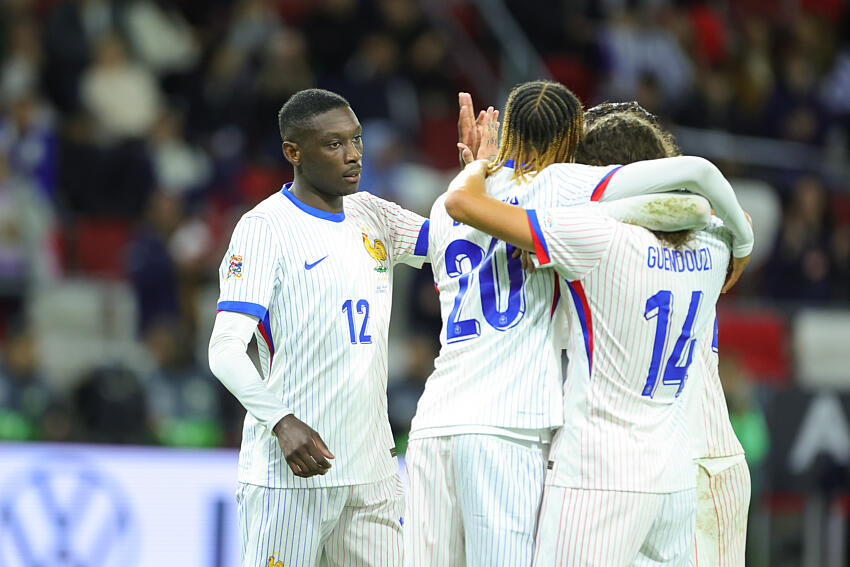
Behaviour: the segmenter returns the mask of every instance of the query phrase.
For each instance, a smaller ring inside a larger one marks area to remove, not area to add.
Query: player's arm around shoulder
[[[519,207],[502,202],[486,194],[485,179],[488,173],[488,161],[479,159],[467,165],[450,183],[445,199],[445,209],[449,216],[456,221],[480,230],[525,250],[533,250],[533,244],[525,210]]]

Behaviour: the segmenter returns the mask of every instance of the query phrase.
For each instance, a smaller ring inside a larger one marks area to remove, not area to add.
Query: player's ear
[[[282,144],[282,152],[286,159],[294,166],[300,165],[302,157],[302,151],[297,143],[289,141],[284,141]]]

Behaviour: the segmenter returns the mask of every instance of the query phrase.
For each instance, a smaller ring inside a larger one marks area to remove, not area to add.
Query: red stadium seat
[[[131,227],[127,220],[96,218],[83,218],[78,220],[72,233],[76,236],[75,240],[69,253],[72,259],[72,265],[85,274],[108,278],[121,278],[125,272],[125,250],[130,238]]]
[[[787,321],[781,313],[770,310],[752,310],[727,309],[718,311],[718,339],[720,353],[730,353],[736,355],[756,381],[778,385],[784,383],[790,375],[791,366],[790,361],[789,330]]]

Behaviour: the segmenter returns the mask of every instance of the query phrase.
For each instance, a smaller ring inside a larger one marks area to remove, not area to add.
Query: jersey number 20
[[[487,323],[496,330],[504,331],[514,326],[521,320],[525,310],[525,302],[522,293],[523,278],[521,260],[517,258],[511,258],[514,247],[506,244],[507,272],[509,283],[509,294],[505,306],[500,306],[501,292],[499,288],[499,268],[494,261],[496,245],[501,241],[492,238],[485,256],[484,249],[470,241],[460,239],[453,241],[447,246],[445,254],[445,263],[447,274],[452,278],[459,277],[459,289],[447,322],[447,342],[451,343],[463,341],[479,337],[481,332],[480,323],[476,318],[461,319],[461,311],[467,299],[467,294],[477,273],[479,280],[480,297],[482,312]],[[466,272],[460,271],[463,261],[468,261],[471,269]]]
[[[665,364],[661,375],[662,358],[667,346],[670,317],[673,306],[673,293],[668,290],[661,290],[646,301],[644,317],[647,321],[656,319],[656,329],[650,366],[645,386],[641,395],[655,398],[658,379],[660,374],[662,384],[677,386],[674,397],[678,397],[684,387],[689,366],[692,362],[695,340],[692,336],[693,327],[704,293],[700,291],[692,292],[687,314],[680,334]]]

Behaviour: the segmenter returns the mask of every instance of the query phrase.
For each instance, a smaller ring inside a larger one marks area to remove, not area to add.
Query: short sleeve
[[[536,254],[541,267],[554,267],[570,280],[582,279],[599,265],[610,249],[617,223],[609,217],[605,216],[599,206],[594,203],[582,206],[545,209],[530,209],[526,211]]]
[[[392,202],[384,200],[369,194],[364,194],[364,200],[384,226],[390,245],[390,258],[393,264],[404,263],[417,268],[421,267],[424,262],[430,261],[429,250],[429,234],[430,224],[429,220]]]
[[[612,175],[622,166],[593,166],[571,163],[553,164],[544,169],[535,179],[536,183],[549,186],[544,190],[548,193],[557,195],[557,206],[561,207],[581,205],[602,199]]]
[[[263,321],[267,313],[278,276],[280,261],[280,248],[266,221],[262,217],[246,216],[241,219],[234,230],[229,247],[219,268],[220,286],[220,295],[217,307],[219,311],[230,311],[252,315]]]

